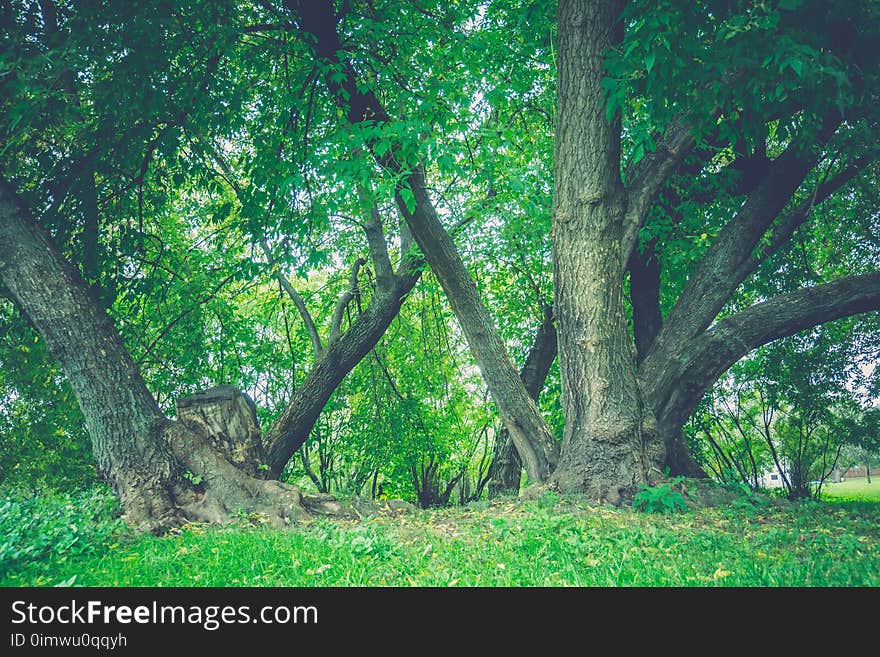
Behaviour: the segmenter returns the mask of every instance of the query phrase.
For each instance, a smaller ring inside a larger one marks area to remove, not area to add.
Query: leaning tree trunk
[[[254,443],[256,427],[251,408],[233,392],[224,390],[225,398],[214,391],[199,400],[181,401],[182,422],[173,422],[162,415],[110,319],[90,293],[85,282],[57,248],[50,236],[37,224],[5,181],[0,182],[0,279],[46,341],[48,347],[61,364],[85,417],[99,473],[115,489],[129,523],[158,533],[188,520],[221,522],[237,511],[256,513],[269,522],[280,525],[308,512],[345,513],[342,505],[322,497],[306,498],[295,488],[273,481],[265,481],[248,474],[260,471],[259,442]]]
[[[652,413],[644,405],[636,374],[635,356],[626,318],[620,273],[624,263],[623,242],[626,201],[620,174],[620,120],[606,121],[604,95],[600,82],[604,76],[603,59],[618,37],[621,3],[580,0],[559,1],[558,39],[558,105],[554,208],[552,230],[556,311],[565,427],[561,458],[552,480],[563,492],[577,492],[615,504],[642,484],[656,480],[663,454],[662,441],[658,441]]]
[[[177,514],[173,491],[180,477],[180,467],[162,436],[167,424],[107,315],[98,308],[78,274],[57,249],[47,234],[31,219],[5,182],[0,189],[0,275],[19,306],[28,316],[62,366],[84,414],[99,472],[115,489],[131,521],[163,524],[174,519]]]
[[[378,342],[398,313],[402,304],[420,276],[420,259],[407,257],[385,289],[378,288],[372,301],[366,309],[340,338],[332,343],[320,353],[302,385],[298,388],[264,438],[266,460],[271,476],[279,477],[292,456],[307,440],[315,423],[330,397],[344,378]]]
[[[552,309],[545,306],[543,321],[539,327],[520,373],[520,377],[529,395],[537,402],[553,362],[556,358],[557,338]],[[503,426],[496,439],[492,463],[490,471],[489,496],[494,497],[500,495],[515,495],[519,492],[522,470],[522,463],[507,429]]]
[[[546,482],[558,459],[557,444],[537,406],[527,393],[511,361],[493,320],[459,254],[452,238],[443,226],[430,197],[423,167],[417,165],[410,170],[403,168],[399,143],[382,153],[372,150],[378,164],[398,177],[398,190],[411,192],[415,207],[409,207],[398,192],[397,203],[415,240],[444,290],[504,423],[510,434],[530,478],[534,482]],[[376,94],[359,80],[354,66],[343,57],[345,51],[336,30],[339,19],[331,0],[285,0],[285,5],[297,20],[306,37],[314,46],[316,57],[325,67],[327,88],[352,124],[366,124],[380,127],[392,120]]]
[[[667,449],[667,462],[673,475],[703,476],[703,471],[694,461],[684,440],[682,428],[708,390],[721,375],[741,358],[757,347],[823,323],[880,308],[880,271],[781,294],[721,319],[673,355],[667,353],[667,370],[662,377],[653,377],[642,371],[647,400],[657,419],[658,431],[665,440]]]

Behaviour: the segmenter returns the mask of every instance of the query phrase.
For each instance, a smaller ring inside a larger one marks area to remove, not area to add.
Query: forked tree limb
[[[673,426],[680,426],[691,414],[699,401],[719,376],[752,350],[765,344],[826,322],[866,312],[880,310],[880,271],[868,274],[848,277],[834,282],[779,295],[722,319],[691,342],[686,350],[677,355],[674,362],[679,363],[670,380],[659,388],[651,380],[645,380],[649,399],[660,421]]]
[[[449,233],[444,227],[430,197],[423,166],[403,163],[399,158],[402,151],[398,143],[379,153],[375,140],[368,145],[377,163],[399,179],[395,200],[425,258],[442,286],[459,322],[505,424],[509,429],[531,479],[536,482],[546,482],[558,459],[558,446],[539,410],[526,391],[476,287]],[[373,91],[360,83],[356,70],[346,56],[336,28],[339,20],[331,0],[285,0],[285,5],[294,17],[303,35],[314,48],[316,60],[330,64],[324,81],[329,92],[351,124],[381,126],[390,122],[390,116]]]
[[[312,344],[315,357],[317,357],[323,352],[323,345],[315,323],[302,296],[296,290],[277,265],[269,245],[266,239],[262,237],[259,241],[261,247],[267,259],[270,269],[272,269],[276,278],[281,286],[291,299],[302,319]]]
[[[669,377],[675,366],[671,361],[712,323],[748,273],[743,271],[743,264],[749,261],[762,238],[816,163],[818,156],[805,149],[804,139],[797,139],[774,162],[763,182],[757,186],[737,213],[723,228],[692,274],[665,321],[662,329],[640,368],[646,379],[655,382],[661,382]],[[824,119],[815,140],[822,144],[828,140],[842,121],[839,116],[829,116]]]
[[[358,280],[360,269],[366,262],[365,259],[358,257],[353,264],[352,270],[347,288],[340,294],[332,315],[328,343],[331,344],[337,341],[341,336],[342,332],[341,327],[345,312],[349,304],[356,296],[360,294]]]

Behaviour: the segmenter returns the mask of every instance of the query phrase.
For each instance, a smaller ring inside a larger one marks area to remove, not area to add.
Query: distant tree
[[[858,363],[871,355],[859,353],[863,347],[855,324],[845,321],[827,325],[821,332],[792,337],[765,347],[731,369],[702,404],[689,429],[695,439],[703,443],[698,453],[709,471],[718,479],[739,481],[758,489],[762,475],[773,469],[791,499],[818,496],[826,479],[834,474],[853,453],[865,432],[863,416],[852,379],[859,371]]]
[[[849,467],[856,465],[865,466],[867,483],[872,483],[871,476],[871,465],[880,462],[880,408],[872,407],[863,411],[855,417],[849,417],[841,428],[848,433],[849,445],[844,453],[845,460]]]

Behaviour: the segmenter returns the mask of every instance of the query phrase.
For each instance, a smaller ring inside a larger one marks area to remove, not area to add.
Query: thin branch
[[[358,191],[362,201],[369,203],[370,207],[368,218],[363,222],[362,227],[366,237],[376,275],[377,283],[380,290],[387,291],[392,290],[394,279],[394,274],[388,251],[383,228],[383,224],[376,201],[370,197],[366,189],[359,187]]]
[[[278,266],[266,239],[261,237],[258,241],[267,259],[268,264],[279,284],[292,300],[303,321],[312,344],[315,357],[319,356],[323,351],[323,346],[315,323],[302,296],[296,291]],[[202,143],[221,170],[219,174],[233,190],[239,199],[243,199],[243,191],[237,182],[231,168],[214,144],[208,139],[202,139]]]
[[[258,33],[270,31],[286,31],[291,30],[295,27],[291,23],[273,24],[264,23],[260,24],[256,24],[245,26],[241,29],[245,33]]]
[[[227,283],[235,277],[236,273],[233,273],[224,278],[211,292],[181,313],[165,326],[155,338],[150,343],[147,347],[145,352],[137,359],[136,364],[140,365],[152,351],[155,347],[176,324],[197,308],[211,300]]]
[[[693,148],[696,143],[688,111],[672,120],[668,126],[655,151],[647,155],[634,166],[629,167],[626,173],[627,204],[621,253],[626,254],[621,265],[624,269],[629,255],[635,245],[638,234],[648,214],[648,210],[656,198],[669,175],[674,171],[681,161]]]
[[[313,319],[308,310],[303,298],[293,287],[277,265],[268,243],[265,238],[260,238],[259,243],[267,259],[268,263],[280,285],[292,300],[304,322],[312,344],[315,356],[317,357],[323,352],[323,346],[317,328]]]
[[[341,293],[338,300],[332,316],[328,344],[332,344],[342,336],[341,326],[345,311],[351,301],[359,294],[358,282],[358,278],[360,267],[367,262],[362,258],[357,258],[353,264],[352,271],[347,289]]]
[[[393,378],[384,363],[381,359],[375,347],[371,352],[375,360],[378,365],[396,398],[403,403],[406,399],[397,386]]]

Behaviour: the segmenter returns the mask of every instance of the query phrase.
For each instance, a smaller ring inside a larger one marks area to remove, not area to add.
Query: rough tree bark
[[[556,442],[534,402],[525,389],[508,355],[493,321],[449,234],[438,217],[427,189],[424,170],[420,167],[405,171],[398,160],[399,149],[393,146],[386,154],[373,154],[379,164],[400,177],[399,190],[408,189],[414,197],[414,208],[408,207],[399,192],[397,196],[398,207],[405,217],[412,235],[444,290],[505,425],[508,429],[530,479],[535,482],[546,482],[559,457]],[[337,32],[338,19],[331,0],[285,0],[285,5],[296,19],[301,30],[312,43],[318,60],[336,65],[337,72],[328,71],[325,83],[338,105],[345,110],[349,121],[354,124],[367,122],[377,125],[388,124],[390,117],[376,95],[359,83],[355,69],[344,57],[344,51]]]
[[[248,395],[229,385],[224,385],[207,389],[194,395],[177,400],[176,407],[178,420],[196,432],[206,435],[213,446],[221,452],[233,464],[255,477],[265,478],[262,466],[265,461],[260,429],[254,402]]]
[[[307,497],[294,487],[255,478],[246,472],[259,464],[241,468],[229,459],[245,458],[250,453],[233,445],[236,436],[224,435],[222,450],[211,432],[232,420],[232,415],[215,427],[211,420],[175,422],[163,416],[110,319],[91,294],[85,282],[57,248],[50,236],[40,227],[4,180],[0,182],[0,279],[35,326],[62,367],[85,416],[99,472],[116,491],[129,523],[157,533],[188,520],[221,522],[237,511],[259,513],[273,524],[282,525],[312,512],[344,514],[348,509],[325,497]]]
[[[552,309],[545,306],[543,320],[538,329],[519,375],[529,395],[537,402],[557,352],[557,338]],[[500,495],[515,495],[519,491],[521,479],[522,463],[507,429],[502,426],[495,441],[488,491],[491,498]]]
[[[636,374],[635,355],[626,320],[621,273],[630,253],[624,252],[627,200],[620,176],[620,120],[606,121],[602,81],[604,55],[623,34],[618,19],[623,6],[622,2],[593,2],[585,0],[560,0],[558,18],[558,103],[553,224],[554,278],[563,408],[566,422],[561,458],[552,480],[562,491],[584,493],[594,498],[616,503],[640,485],[656,481],[664,453],[649,409],[645,407]]]

